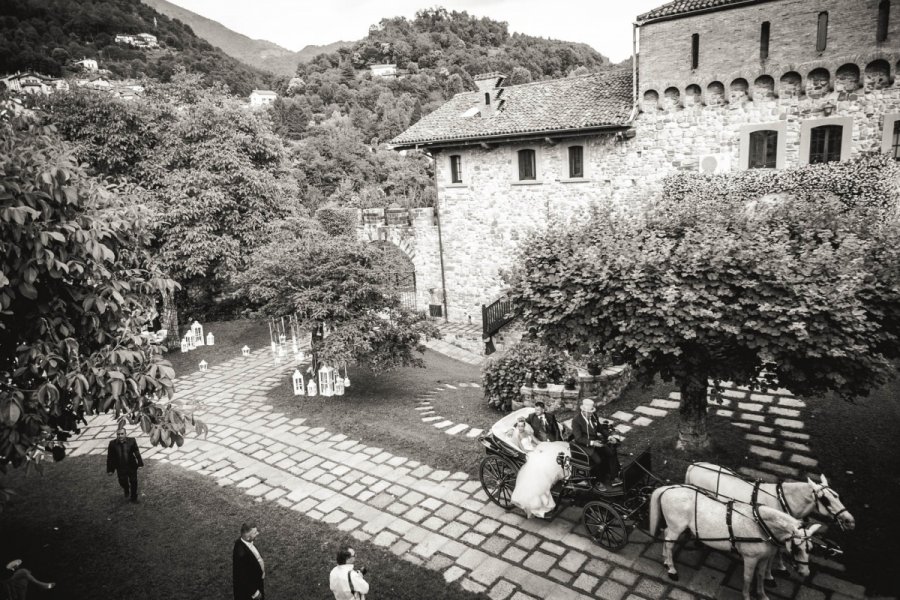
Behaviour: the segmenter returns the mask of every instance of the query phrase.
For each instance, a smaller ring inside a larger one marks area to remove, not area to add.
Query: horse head
[[[784,540],[785,547],[790,557],[790,560],[795,567],[798,573],[804,578],[809,576],[809,555],[813,545],[812,536],[821,526],[817,523],[808,527],[799,526],[795,528],[791,535]]]
[[[838,494],[833,489],[829,487],[827,480],[824,475],[821,475],[821,483],[816,483],[812,480],[808,478],[807,480],[816,503],[816,509],[820,514],[829,516],[833,518],[843,530],[853,530],[855,527],[855,519],[846,507],[842,503]]]

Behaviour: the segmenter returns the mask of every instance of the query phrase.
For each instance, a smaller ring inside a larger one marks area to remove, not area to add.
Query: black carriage
[[[646,523],[650,496],[654,488],[655,479],[651,473],[651,455],[649,447],[635,455],[622,457],[622,485],[608,488],[604,491],[597,489],[591,476],[587,451],[570,441],[571,458],[561,453],[557,459],[563,469],[564,478],[553,485],[551,493],[556,505],[555,510],[544,518],[552,518],[567,506],[582,506],[582,522],[593,540],[608,550],[617,551],[627,543],[630,531],[639,524]],[[511,499],[519,469],[525,464],[526,454],[506,440],[502,432],[520,417],[529,415],[534,409],[527,407],[504,416],[491,430],[478,439],[487,452],[480,465],[480,478],[482,487],[492,502],[506,510],[513,510]]]

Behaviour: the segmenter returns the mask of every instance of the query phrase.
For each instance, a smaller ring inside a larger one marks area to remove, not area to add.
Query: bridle
[[[835,497],[839,499],[839,495],[830,487],[822,485],[813,488],[813,495],[820,513],[826,513],[835,521],[842,530],[846,530],[844,525],[839,516],[846,512],[849,513],[848,509],[844,507],[837,511],[833,510],[832,503],[826,492],[831,492]]]
[[[806,535],[798,541],[796,536],[792,535],[791,540],[791,547],[789,557],[789,561],[795,566],[799,565],[808,566],[810,561],[803,561],[798,558],[797,557],[801,549],[805,549],[808,557],[813,543],[813,539],[811,535]]]

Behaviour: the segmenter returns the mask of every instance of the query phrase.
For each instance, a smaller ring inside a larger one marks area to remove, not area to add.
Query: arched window
[[[765,60],[768,58],[769,54],[770,22],[768,21],[762,23],[760,34],[760,59]]]
[[[820,12],[818,18],[817,37],[816,50],[820,52],[824,51],[827,45],[828,14],[828,12]]]
[[[518,150],[518,161],[519,181],[536,180],[536,157],[535,150],[531,149]]]
[[[696,34],[692,34],[691,41],[691,69],[697,69],[699,64],[699,34],[694,33]]]
[[[887,40],[888,35],[890,12],[890,0],[881,0],[878,7],[877,37],[876,39],[879,43]]]

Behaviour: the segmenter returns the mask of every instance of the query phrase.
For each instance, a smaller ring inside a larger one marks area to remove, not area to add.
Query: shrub
[[[355,235],[357,223],[357,211],[354,209],[350,209],[335,207],[322,207],[317,210],[315,214],[316,219],[327,233],[332,236],[350,236]]]
[[[509,411],[513,400],[520,400],[519,391],[525,381],[526,373],[530,371],[535,374],[544,373],[549,383],[561,383],[567,373],[566,357],[563,353],[541,345],[530,342],[519,342],[501,355],[488,361],[483,368],[482,379],[485,396],[492,407]]]

